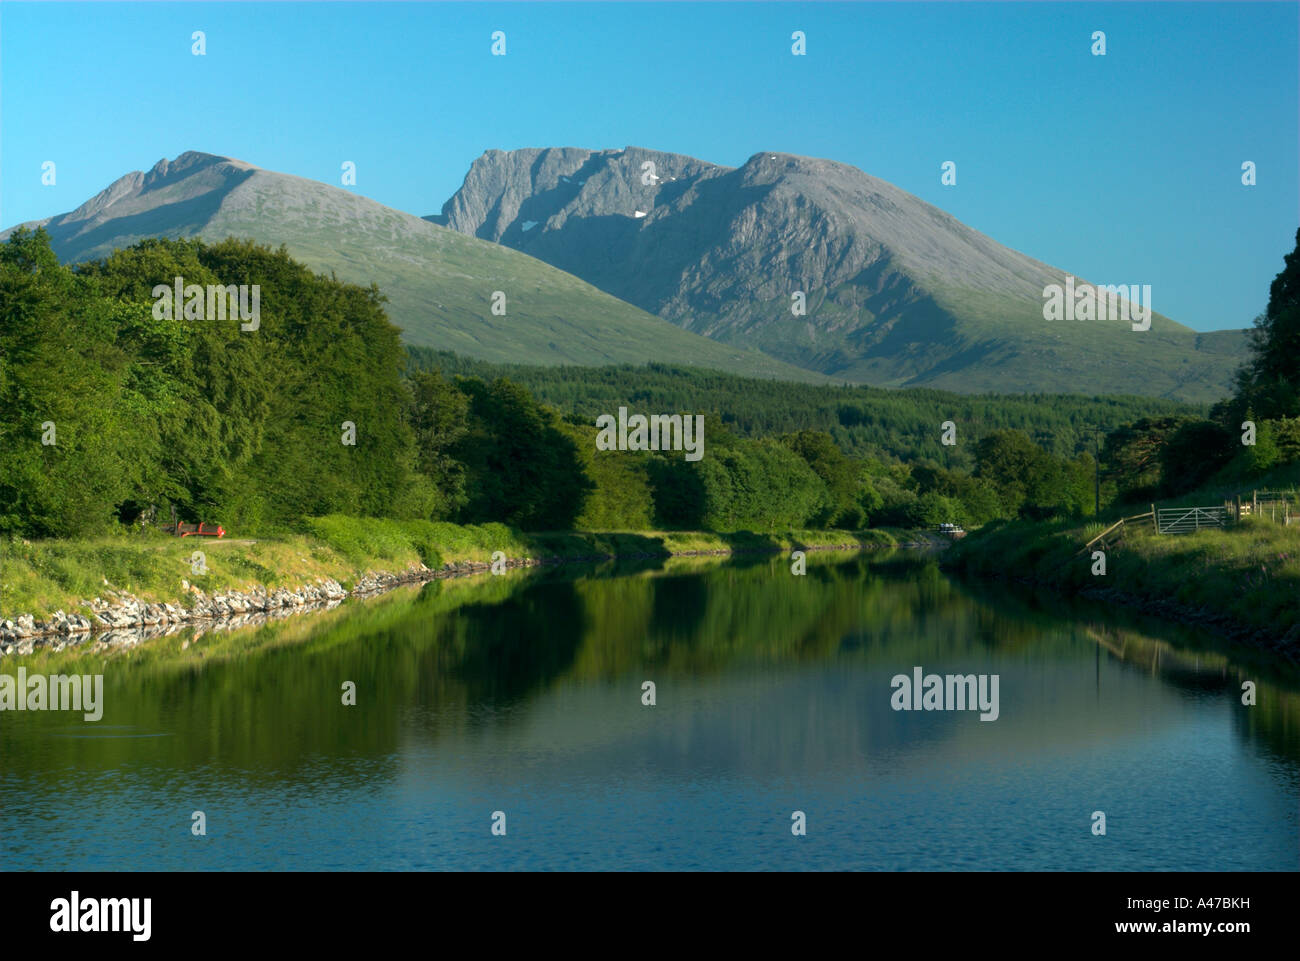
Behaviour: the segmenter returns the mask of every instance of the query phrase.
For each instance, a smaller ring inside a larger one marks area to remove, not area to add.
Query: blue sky
[[[120,176],[191,149],[228,155],[265,167],[336,184],[343,160],[357,163],[357,192],[418,215],[436,213],[483,150],[533,146],[650,147],[733,166],[766,149],[848,162],[918,195],[1010,247],[1100,283],[1150,283],[1156,310],[1200,330],[1247,325],[1262,308],[1299,223],[1300,3],[723,3],[82,4],[5,2],[0,10],[0,227],[72,210]],[[940,164],[957,162],[958,185],[940,186]],[[507,56],[490,56],[492,31],[507,32]],[[1093,30],[1107,32],[1107,56],[1089,54]],[[793,30],[807,33],[807,57],[789,53]],[[57,163],[57,185],[41,186],[41,163]],[[1257,186],[1241,186],[1241,163],[1257,164]],[[205,30],[207,56],[192,56],[190,35]]]

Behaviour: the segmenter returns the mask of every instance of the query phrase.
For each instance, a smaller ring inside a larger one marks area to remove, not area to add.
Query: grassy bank
[[[1300,653],[1300,530],[1262,521],[1246,521],[1237,527],[1175,536],[1156,534],[1149,523],[1126,526],[1123,536],[1106,551],[1106,574],[1094,575],[1092,551],[1079,552],[1086,542],[1104,529],[1104,525],[1064,522],[995,524],[970,535],[944,556],[944,566],[969,574],[1042,584],[1069,594],[1099,595],[1179,620],[1204,622],[1267,646],[1284,648],[1292,657]]]
[[[308,519],[300,533],[252,539],[180,539],[155,532],[141,532],[84,540],[0,541],[0,618],[29,613],[39,620],[56,611],[87,613],[86,601],[112,590],[124,591],[148,602],[187,603],[186,583],[206,593],[257,587],[294,588],[328,576],[348,588],[367,572],[400,571],[423,565],[434,568],[470,562],[489,563],[497,550],[511,560],[678,554],[709,552],[844,547],[886,547],[898,544],[897,532],[795,531],[771,534],[690,532],[570,532],[524,533],[499,524],[468,526],[422,521],[408,522],[335,516]],[[206,573],[195,573],[191,555],[202,551]]]

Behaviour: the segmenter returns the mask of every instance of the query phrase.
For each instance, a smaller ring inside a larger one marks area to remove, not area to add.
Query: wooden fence
[[[1286,525],[1300,525],[1300,491],[1253,491],[1249,499],[1238,495],[1234,502],[1221,505],[1168,508],[1158,508],[1153,504],[1150,512],[1120,519],[1087,541],[1075,556],[1085,553],[1099,544],[1103,550],[1121,540],[1127,524],[1150,521],[1157,533],[1173,535],[1184,534],[1206,529],[1223,529],[1247,517],[1265,519]]]
[[[1252,492],[1249,502],[1239,496],[1239,516],[1259,518],[1288,526],[1300,523],[1300,495],[1295,491],[1256,491]]]
[[[1100,544],[1102,549],[1108,549],[1108,545],[1116,544],[1122,537],[1126,527],[1132,524],[1150,522],[1157,533],[1166,534],[1181,534],[1203,529],[1225,527],[1234,521],[1236,514],[1234,509],[1228,505],[1204,507],[1166,508],[1157,509],[1153,503],[1151,512],[1120,519],[1087,541],[1076,555],[1080,555]]]
[[[1152,511],[1147,513],[1126,518],[1122,518],[1089,540],[1077,554],[1081,554],[1091,549],[1094,545],[1101,543],[1102,547],[1106,549],[1106,541],[1108,537],[1113,541],[1118,541],[1121,536],[1126,525],[1150,519],[1154,521],[1155,509],[1152,504]]]

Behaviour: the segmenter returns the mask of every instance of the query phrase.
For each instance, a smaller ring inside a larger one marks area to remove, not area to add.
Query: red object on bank
[[[177,523],[174,533],[181,537],[196,536],[214,537],[218,538],[223,537],[225,533],[224,528],[219,525],[206,524],[202,522],[195,524]]]

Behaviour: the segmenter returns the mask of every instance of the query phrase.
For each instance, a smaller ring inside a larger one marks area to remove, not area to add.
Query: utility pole
[[[1100,440],[1102,432],[1108,432],[1109,428],[1097,426],[1095,427],[1087,427],[1082,429],[1094,432],[1096,456],[1095,457],[1095,507],[1094,516],[1100,516],[1100,451],[1101,447]]]

